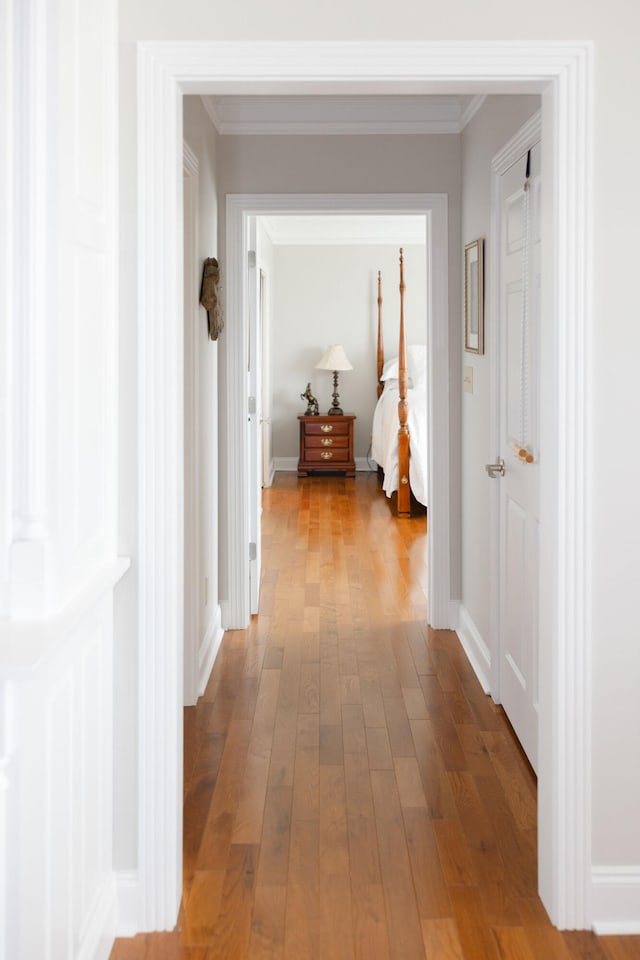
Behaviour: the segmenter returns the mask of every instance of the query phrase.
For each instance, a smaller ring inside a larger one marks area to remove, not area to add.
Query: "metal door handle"
[[[490,464],[486,464],[485,468],[490,478],[495,478],[505,476],[505,461],[499,456],[496,463]]]

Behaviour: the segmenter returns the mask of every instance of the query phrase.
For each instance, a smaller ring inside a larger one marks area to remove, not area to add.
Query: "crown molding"
[[[481,108],[488,96],[486,95],[477,95],[472,98],[462,113],[460,120],[460,133]]]
[[[455,134],[460,132],[482,103],[485,97],[455,96],[240,96],[202,96],[203,107],[220,135],[402,135]]]
[[[212,97],[213,96],[201,95],[200,99],[204,109],[217,132],[220,132],[222,121],[216,108],[216,98]]]

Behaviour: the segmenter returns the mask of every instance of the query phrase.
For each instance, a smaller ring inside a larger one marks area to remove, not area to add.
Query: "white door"
[[[493,471],[500,485],[499,698],[534,770],[537,766],[538,734],[538,666],[539,514],[539,335],[541,239],[540,234],[540,141],[502,174],[499,196],[500,220],[499,308],[500,312],[500,431],[499,469]]]
[[[249,455],[248,459],[249,477],[249,539],[250,611],[252,615],[258,613],[261,569],[261,526],[262,492],[261,381],[261,318],[260,274],[256,260],[256,220],[252,217],[249,232],[250,248],[247,253],[248,261],[248,296],[249,318],[248,356],[247,360],[248,380]]]

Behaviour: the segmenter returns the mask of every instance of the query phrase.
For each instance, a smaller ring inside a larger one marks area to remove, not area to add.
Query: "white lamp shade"
[[[342,345],[331,345],[328,348],[315,366],[318,369],[336,371],[349,370],[353,369],[352,365],[349,361]]]

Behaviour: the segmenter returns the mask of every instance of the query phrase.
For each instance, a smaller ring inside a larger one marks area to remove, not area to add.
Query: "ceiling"
[[[310,245],[315,246],[356,245],[360,246],[377,245],[426,245],[426,219],[424,215],[338,214],[299,215],[295,214],[261,216],[260,220],[274,245]]]
[[[459,133],[480,107],[485,98],[478,95],[451,95],[431,96],[421,95],[379,96],[327,95],[293,96],[222,96],[209,95],[201,97],[205,107],[219,135],[272,135],[407,134]]]

